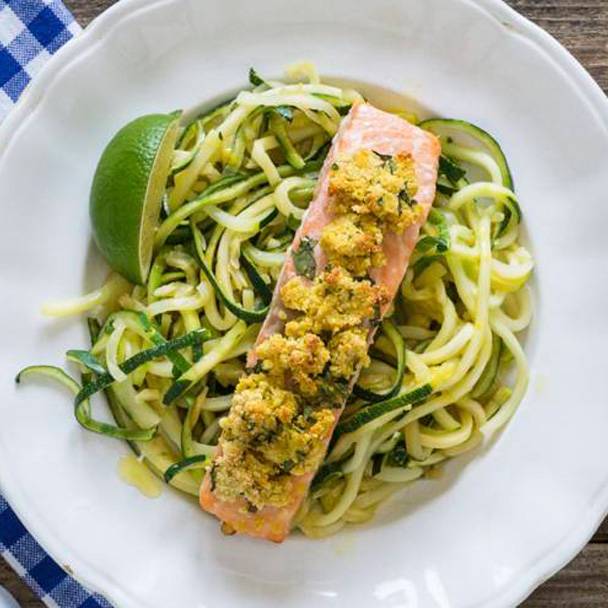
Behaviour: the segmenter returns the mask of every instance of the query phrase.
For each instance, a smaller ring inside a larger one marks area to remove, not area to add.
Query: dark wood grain
[[[15,573],[4,560],[0,558],[0,585],[3,585],[17,600],[22,608],[44,608],[44,605]]]
[[[608,549],[608,517],[603,523],[594,536],[591,542],[599,543],[603,543],[607,545],[607,551]],[[608,571],[607,574],[608,576]]]
[[[508,0],[508,4],[549,32],[563,44],[584,66],[605,91],[608,91],[608,0]]]
[[[608,604],[608,545],[591,543],[557,575],[538,588],[529,599],[521,605],[525,608],[606,608]]]
[[[110,6],[116,3],[116,0],[64,0],[64,4],[69,8],[79,23],[84,27],[90,23],[90,21]]]
[[[508,4],[548,31],[573,53],[606,92],[608,89],[608,0],[509,0]],[[521,605],[525,608],[608,608],[608,518],[597,532],[592,541],[568,566],[534,592],[531,597]],[[42,604],[5,563],[0,560],[0,582],[14,594],[23,608],[44,608]],[[94,17],[113,4],[115,0],[63,0],[82,26],[86,26]]]

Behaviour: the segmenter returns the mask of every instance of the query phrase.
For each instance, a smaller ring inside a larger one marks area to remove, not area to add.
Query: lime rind
[[[144,206],[139,231],[139,246],[138,255],[141,278],[140,283],[145,283],[151,266],[154,244],[154,237],[155,229],[159,219],[163,195],[171,166],[172,156],[179,130],[179,115],[169,124],[159,147],[152,169],[145,198],[147,202]]]
[[[172,155],[178,135],[180,113],[145,115],[132,121],[119,130],[106,147],[99,161],[92,184],[90,198],[90,214],[94,239],[99,249],[111,267],[133,283],[144,284],[147,278],[152,260],[154,232],[159,218],[162,198],[170,168]]]

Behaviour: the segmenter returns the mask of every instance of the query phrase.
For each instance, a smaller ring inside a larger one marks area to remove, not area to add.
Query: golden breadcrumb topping
[[[339,159],[333,165],[329,181],[329,193],[332,198],[332,208],[338,214],[355,213],[361,215],[372,215],[380,221],[384,230],[388,229],[398,233],[403,232],[407,227],[420,221],[423,215],[423,209],[414,199],[417,189],[414,165],[411,155],[402,153],[392,156],[380,154],[371,150],[361,149],[351,156]]]
[[[325,440],[335,421],[334,413],[328,409],[320,409],[306,417],[302,415],[292,425],[284,426],[274,441],[268,443],[261,447],[260,451],[267,460],[275,464],[281,472],[299,475],[316,468],[325,450]]]
[[[371,320],[376,316],[379,306],[387,301],[387,293],[383,286],[378,286],[367,280],[357,280],[344,269],[340,267],[335,267],[318,275],[311,284],[298,276],[291,278],[281,289],[281,298],[286,307],[305,314],[302,321],[309,330],[317,334],[325,332],[335,333],[347,328],[359,326]],[[297,327],[300,320],[290,322],[289,332],[297,333]]]
[[[261,455],[238,442],[221,441],[222,453],[215,461],[211,471],[212,487],[214,492],[224,500],[233,501],[239,498],[246,498],[249,510],[254,511],[268,505],[278,507],[285,506],[289,502],[291,490],[290,478],[289,474],[277,475],[277,467],[264,459]]]
[[[223,431],[223,438],[229,440],[236,440],[253,445],[266,441],[274,435],[283,425],[291,422],[298,415],[299,405],[295,395],[291,392],[273,385],[265,374],[258,373],[245,376],[238,383],[232,402],[230,414],[220,421],[220,425]]]
[[[316,335],[312,333],[305,333],[300,337],[285,337],[279,334],[272,335],[257,347],[256,353],[262,364],[262,369],[267,372],[269,376],[283,386],[293,383],[298,392],[304,395],[314,395],[318,391],[314,377],[322,373],[330,357],[329,353],[323,341]]]
[[[238,384],[229,414],[219,422],[223,432],[220,443],[222,454],[214,463],[213,474],[214,491],[225,499],[233,499],[240,495],[257,509],[265,505],[282,506],[288,503],[290,486],[286,481],[290,474],[301,474],[316,467],[325,449],[324,439],[335,422],[334,412],[326,408],[304,413],[295,395],[274,385],[270,376],[264,373],[257,373],[243,377]]]
[[[354,328],[345,330],[333,336],[328,345],[328,349],[331,354],[330,374],[335,377],[340,378],[349,379],[363,367],[367,367],[370,363],[370,359],[368,355],[368,330],[361,328]]]
[[[323,228],[320,240],[320,244],[332,266],[341,266],[356,276],[364,276],[371,267],[380,267],[384,265],[386,260],[382,250],[383,234],[376,219],[371,216],[359,216],[353,213],[339,216]]]
[[[286,322],[284,333],[270,336],[256,347],[257,362],[253,371],[238,382],[229,413],[221,421],[220,453],[211,470],[213,492],[225,500],[245,499],[245,509],[254,512],[266,506],[281,507],[290,503],[294,477],[316,470],[324,455],[329,437],[336,420],[335,408],[341,408],[359,371],[370,363],[368,353],[370,329],[379,321],[380,311],[389,298],[386,289],[365,278],[370,269],[386,264],[383,246],[384,235],[388,230],[399,233],[422,218],[422,209],[415,199],[417,188],[412,157],[405,154],[386,156],[370,150],[361,150],[351,156],[339,159],[332,166],[329,182],[330,203],[334,218],[321,232],[319,244],[327,259],[326,268],[318,268],[314,250],[318,241],[304,237],[293,257],[297,274],[281,287],[280,296],[289,316],[283,310],[281,318]]]

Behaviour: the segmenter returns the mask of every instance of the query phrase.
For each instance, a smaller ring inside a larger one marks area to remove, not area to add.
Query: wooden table
[[[587,69],[604,90],[608,93],[608,0],[507,0],[510,5],[548,31],[570,50]],[[577,557],[560,572],[540,587],[521,605],[526,608],[608,608],[608,518],[590,542]],[[42,604],[0,558],[0,583],[9,589],[24,608],[43,608]],[[117,0],[63,0],[82,26],[86,26],[94,17]]]

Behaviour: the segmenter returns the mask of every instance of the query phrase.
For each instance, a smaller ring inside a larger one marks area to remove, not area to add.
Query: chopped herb
[[[223,141],[224,137],[223,139],[223,134],[220,130],[218,133],[218,138],[219,136],[220,141]]]
[[[209,471],[210,479],[210,490],[213,492],[216,486],[216,476],[217,472],[216,470],[217,466],[214,462],[211,467]]]
[[[407,182],[404,187],[398,194],[399,212],[402,213],[404,203],[406,206],[411,207],[416,203],[411,198],[408,189]]]
[[[382,154],[376,151],[372,151],[385,163],[393,159],[393,155]]]
[[[394,174],[396,167],[393,155],[382,154],[378,152],[374,151],[374,152],[383,162],[383,168],[387,170],[392,174]]]
[[[370,325],[373,327],[377,327],[380,325],[382,318],[381,308],[379,302],[375,302],[373,308],[373,315],[371,319],[370,320]]]
[[[436,241],[437,253],[444,253],[450,249],[450,235],[448,226],[445,215],[437,209],[432,208],[429,214],[428,219],[431,224],[436,227],[438,234]]]
[[[313,408],[325,407],[338,408],[342,407],[350,393],[349,383],[347,379],[333,377],[330,372],[330,364],[328,363],[321,375],[316,378],[317,390],[316,396],[307,399],[307,404],[304,408],[303,412],[305,416],[314,416],[314,412]]]
[[[372,470],[371,472],[372,476],[375,476],[381,472],[384,459],[384,454],[375,454],[372,458]]]
[[[258,86],[266,83],[264,81],[257,73],[256,70],[252,67],[249,71],[249,79],[250,83],[254,86]]]
[[[383,168],[387,170],[392,174],[394,174],[396,167],[393,155],[386,155],[375,152],[375,154],[381,158],[383,162]]]
[[[256,421],[247,421],[247,426],[248,430],[253,436],[251,440],[251,445],[258,447],[268,444],[275,440],[279,432],[280,431],[270,431],[260,432],[258,424]]]
[[[318,487],[324,482],[331,478],[338,477],[342,477],[343,473],[341,469],[343,463],[339,462],[333,462],[326,464],[322,465],[319,469],[313,480],[312,485],[313,489]]]
[[[309,279],[314,279],[316,271],[316,262],[314,256],[314,249],[318,241],[307,237],[304,237],[301,241],[297,251],[292,251],[292,256],[297,273]]]
[[[457,290],[456,286],[453,282],[449,282],[446,286],[446,295],[455,303],[460,302],[460,297]]]
[[[436,188],[438,192],[447,196],[450,196],[456,192],[457,192],[458,188],[452,185],[443,182],[438,180],[436,184]]]
[[[437,236],[426,235],[419,239],[416,245],[417,252],[426,253],[433,252],[433,256],[429,257],[436,257],[436,254],[441,254],[447,252],[450,247],[450,237],[447,222],[443,213],[437,209],[433,208],[430,212],[428,218],[429,223],[437,228]],[[422,260],[418,260],[414,266],[416,271],[416,265]]]
[[[349,387],[347,382],[341,379],[332,379],[321,383],[319,387],[319,394],[324,400],[326,404],[334,407],[341,408],[349,394]]]
[[[283,461],[280,466],[281,470],[285,472],[285,473],[289,473],[297,463],[295,461],[291,459],[286,459],[288,460]]]
[[[334,162],[333,164],[332,162],[331,168],[333,171],[337,171],[339,168],[339,167],[338,163]]]
[[[264,369],[263,361],[259,360],[258,360],[250,370],[250,373],[256,374],[261,373],[265,370]]]
[[[393,449],[388,455],[387,460],[387,464],[390,466],[400,467],[404,467],[407,465],[409,458],[406,448],[401,440]]]
[[[439,161],[439,174],[446,177],[452,185],[456,185],[466,174],[466,171],[459,166],[455,161],[441,154]]]

